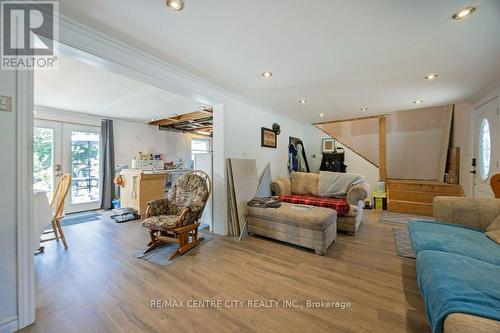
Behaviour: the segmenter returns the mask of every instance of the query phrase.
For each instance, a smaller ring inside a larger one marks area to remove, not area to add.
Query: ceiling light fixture
[[[266,71],[262,73],[262,75],[264,78],[268,78],[272,77],[273,73],[269,71]]]
[[[198,132],[197,130],[197,134],[209,136],[211,135],[211,133],[207,131],[203,131],[199,130]]]
[[[305,99],[301,99],[300,101],[299,99],[299,104],[303,104],[307,103],[307,100]]]
[[[421,100],[416,100],[412,103],[419,104],[423,103],[423,101]]]
[[[475,12],[476,8],[475,6],[468,6],[459,10],[452,15],[452,19],[455,20],[461,20]]]
[[[167,0],[166,3],[166,5],[176,11],[181,11],[184,7],[184,1],[182,0]]]
[[[431,80],[435,79],[440,75],[434,74],[430,74],[426,76],[425,77],[426,80]]]
[[[359,110],[363,111],[367,111],[369,109],[366,107],[364,107]]]
[[[324,114],[322,113],[319,114],[320,117],[324,117]]]

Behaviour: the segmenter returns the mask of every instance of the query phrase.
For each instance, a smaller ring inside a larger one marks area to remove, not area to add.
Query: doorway
[[[478,108],[474,111],[473,118],[474,147],[473,174],[473,196],[476,198],[489,198],[494,197],[490,184],[490,177],[499,172],[499,150],[500,136],[498,132],[500,129],[499,123],[498,98],[494,98]]]
[[[101,180],[99,160],[100,150],[100,131],[99,127],[36,119],[34,123],[33,185],[35,191],[47,192],[48,196],[52,197],[52,192],[60,177],[64,174],[70,174],[72,179],[69,192],[65,204],[65,212],[70,213],[99,209],[101,204]]]

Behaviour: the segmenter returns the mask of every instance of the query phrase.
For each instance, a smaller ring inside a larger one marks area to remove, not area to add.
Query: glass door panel
[[[71,175],[72,181],[65,207],[67,213],[79,212],[89,210],[99,209],[101,204],[100,160],[100,128],[92,126],[71,124],[63,123],[62,158],[63,173]]]
[[[71,191],[71,205],[86,204],[100,201],[99,176],[99,133],[80,131],[71,131],[71,174],[72,178]]]
[[[59,178],[62,174],[61,149],[61,135],[62,127],[61,123],[35,119],[33,133],[33,192],[46,192],[49,199],[52,199],[52,193]]]
[[[54,128],[34,127],[34,137],[33,148],[34,152],[33,159],[33,190],[36,192],[47,192],[51,198],[55,182],[54,167]]]

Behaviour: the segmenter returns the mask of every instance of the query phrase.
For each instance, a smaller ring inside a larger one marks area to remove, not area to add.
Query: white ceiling
[[[180,114],[198,110],[203,104],[184,97],[116,74],[60,55],[59,70],[51,71],[35,71],[35,105],[101,116],[148,122],[152,119],[166,118],[174,114]]]
[[[303,1],[285,0],[185,0],[185,8],[181,13],[166,8],[164,0],[66,0],[60,2],[61,13],[127,43],[262,105],[302,120],[319,121],[319,113],[326,114],[322,120],[369,115],[418,107],[412,101],[419,99],[425,101],[418,108],[466,100],[500,78],[500,1],[496,0],[366,0],[362,1],[326,0]],[[476,13],[462,21],[452,21],[450,17],[454,11],[468,4],[478,5]],[[430,72],[440,74],[438,80],[426,81],[423,77]],[[269,80],[261,78],[261,72],[271,70],[275,75]],[[298,99],[306,98],[310,102],[299,106]],[[359,111],[366,106],[369,111]]]

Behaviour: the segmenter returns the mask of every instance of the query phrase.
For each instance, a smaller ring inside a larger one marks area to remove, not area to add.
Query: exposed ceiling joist
[[[179,115],[178,115],[164,119],[156,120],[148,123],[151,125],[159,126],[162,129],[175,129],[175,130],[191,132],[202,131],[212,133],[213,131],[213,110],[208,108],[202,110]]]
[[[157,120],[149,122],[150,125],[167,126],[178,123],[190,121],[194,121],[205,118],[212,117],[213,113],[212,109],[207,108],[199,111],[196,111],[184,114],[178,115],[164,119]]]

